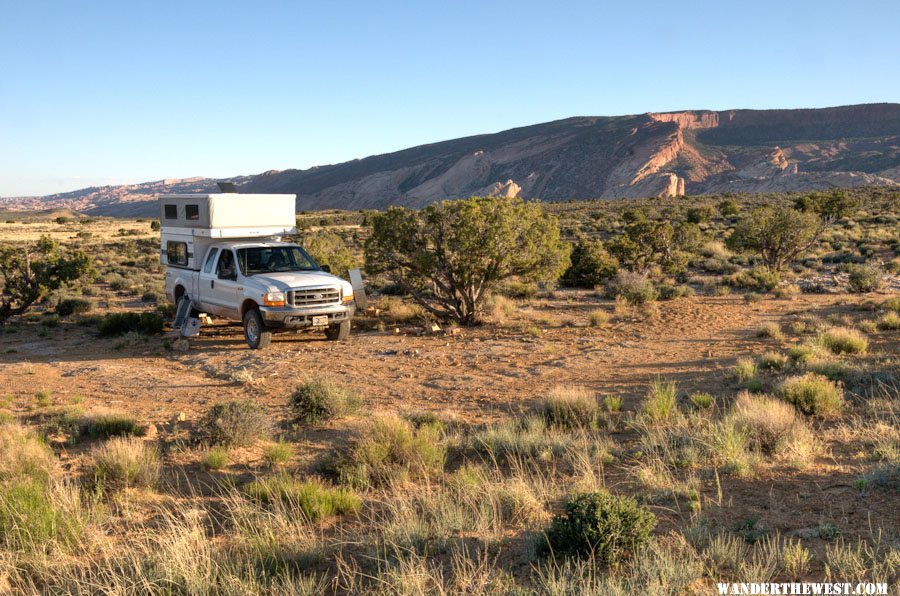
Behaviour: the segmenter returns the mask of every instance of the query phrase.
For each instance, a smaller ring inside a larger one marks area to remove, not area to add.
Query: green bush
[[[563,285],[571,287],[581,287],[592,288],[602,284],[616,274],[618,267],[616,259],[607,253],[601,242],[581,239],[574,245],[570,256],[571,262],[569,267],[564,273],[560,280]]]
[[[109,440],[93,450],[88,468],[96,485],[103,487],[154,487],[159,478],[161,467],[159,454],[155,446],[140,439],[132,437],[117,437]]]
[[[505,279],[517,277],[524,281],[555,281],[569,264],[568,246],[561,238],[556,218],[545,213],[541,204],[516,198],[473,197],[465,200],[440,201],[418,211],[394,207],[374,216],[372,233],[365,247],[367,271],[371,274],[384,274],[434,315],[453,319],[464,324],[472,324],[480,318],[486,297]]]
[[[703,205],[696,207],[688,208],[686,212],[686,221],[697,224],[707,222],[715,216],[715,209],[710,205]]]
[[[658,297],[658,293],[651,280],[642,274],[625,271],[619,271],[610,285],[610,293],[615,296],[621,296],[629,303],[633,305],[638,305],[655,301]]]
[[[65,317],[77,314],[83,314],[89,312],[92,307],[92,303],[88,300],[77,298],[66,298],[61,300],[60,300],[56,307],[56,313],[60,316]]]
[[[328,265],[332,273],[343,278],[347,278],[349,269],[358,267],[358,263],[347,247],[347,243],[335,232],[319,231],[305,233],[302,238],[301,243],[304,248],[320,266]]]
[[[164,325],[164,320],[159,314],[152,312],[143,313],[125,312],[107,314],[98,322],[98,330],[102,336],[114,336],[134,332],[149,335],[160,333]]]
[[[674,382],[657,380],[652,383],[650,389],[648,396],[642,407],[642,413],[651,423],[660,424],[667,422],[677,413],[677,387]]]
[[[804,413],[810,415],[816,415],[828,418],[833,417],[840,413],[844,404],[843,389],[823,376],[813,373],[808,373],[802,376],[797,376],[789,378],[782,383],[778,393],[779,397],[794,405]]]
[[[223,468],[228,465],[230,457],[227,449],[217,446],[210,449],[201,457],[200,462],[201,467],[206,470],[217,470]]]
[[[767,206],[756,208],[749,214],[743,216],[726,242],[729,249],[758,255],[765,267],[771,271],[781,271],[813,246],[823,231],[827,223],[831,223],[841,209],[835,204],[834,209],[830,206],[802,211],[785,206]]]
[[[271,429],[271,423],[263,409],[251,399],[230,401],[214,405],[198,423],[199,433],[202,439],[213,445],[218,445],[227,447],[252,445],[257,439],[268,436]]]
[[[358,431],[346,449],[336,455],[330,466],[343,481],[355,486],[385,485],[406,480],[411,477],[427,477],[443,469],[447,449],[442,442],[439,429],[429,424],[415,429],[411,422],[393,414],[385,414],[371,418]]]
[[[107,438],[115,436],[120,436],[140,434],[141,429],[139,427],[136,419],[132,416],[126,413],[120,412],[102,412],[86,418],[84,422],[83,431],[85,435],[94,438]]]
[[[569,386],[555,386],[542,401],[539,407],[541,413],[549,425],[567,428],[587,428],[595,425],[600,415],[600,407],[593,393],[583,387]]]
[[[733,286],[749,290],[770,292],[779,285],[781,279],[779,271],[774,270],[770,270],[763,267],[756,267],[751,269],[738,272],[731,276],[730,282]]]
[[[361,401],[357,393],[351,389],[323,379],[315,379],[299,385],[289,399],[289,405],[295,417],[299,422],[307,424],[318,424],[333,418],[344,416],[357,411],[361,405]]]
[[[244,487],[245,492],[251,497],[265,503],[281,501],[298,507],[310,521],[316,521],[332,516],[358,512],[363,502],[354,492],[341,488],[331,488],[316,480],[301,481],[285,474],[279,474],[274,476],[252,482]]]
[[[861,333],[854,329],[842,327],[833,327],[821,332],[817,335],[816,342],[819,346],[823,347],[835,354],[862,354],[866,352],[868,348],[868,339]]]
[[[846,266],[846,271],[848,275],[848,286],[851,292],[858,293],[867,293],[877,290],[881,286],[883,278],[883,271],[878,267],[874,265],[864,264],[850,264]]]
[[[73,545],[77,542],[83,529],[79,519],[66,513],[55,505],[44,482],[31,478],[18,478],[13,481],[0,485],[0,543],[6,551],[21,551],[42,552],[51,544]]]
[[[622,560],[650,542],[651,534],[656,525],[656,518],[650,511],[629,497],[622,497],[600,492],[574,494],[564,503],[564,513],[556,515],[546,533],[546,548],[554,555],[592,556],[597,561],[607,565],[618,565]]]

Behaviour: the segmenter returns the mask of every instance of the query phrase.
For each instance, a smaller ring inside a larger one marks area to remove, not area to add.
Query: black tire
[[[243,326],[245,338],[250,349],[262,349],[268,347],[271,342],[272,336],[272,331],[266,327],[258,308],[254,307],[246,311],[243,318]]]
[[[346,341],[349,337],[351,325],[350,320],[346,320],[341,323],[329,326],[325,331],[326,339],[333,341]]]

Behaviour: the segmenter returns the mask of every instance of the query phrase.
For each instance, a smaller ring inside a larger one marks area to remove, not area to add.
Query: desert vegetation
[[[364,265],[371,308],[359,314],[350,342],[338,346],[309,334],[277,336],[269,352],[248,353],[235,327],[213,320],[185,352],[175,351],[163,332],[168,318],[153,222],[78,218],[17,220],[0,237],[11,248],[49,237],[55,259],[90,254],[90,272],[56,278],[0,329],[0,593],[283,594],[355,593],[658,594],[714,593],[716,581],[899,581],[900,575],[896,506],[900,475],[898,191],[863,188],[834,195],[763,195],[541,204],[483,199],[444,203],[424,211],[300,213],[300,238],[334,271]]]

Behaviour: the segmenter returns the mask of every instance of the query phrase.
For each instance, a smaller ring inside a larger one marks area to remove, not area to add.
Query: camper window
[[[188,204],[185,208],[186,220],[199,220],[199,209],[198,205]]]
[[[168,204],[164,206],[164,219],[177,219],[177,205]]]
[[[167,261],[169,265],[187,266],[188,260],[187,244],[183,242],[167,241]]]

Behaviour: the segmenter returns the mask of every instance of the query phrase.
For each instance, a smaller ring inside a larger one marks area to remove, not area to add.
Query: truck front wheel
[[[246,311],[243,318],[243,326],[245,338],[249,347],[252,349],[268,348],[272,338],[272,331],[266,327],[258,308],[254,307]]]
[[[350,330],[350,320],[346,320],[338,324],[329,326],[325,332],[327,339],[333,341],[344,341],[349,338]]]

